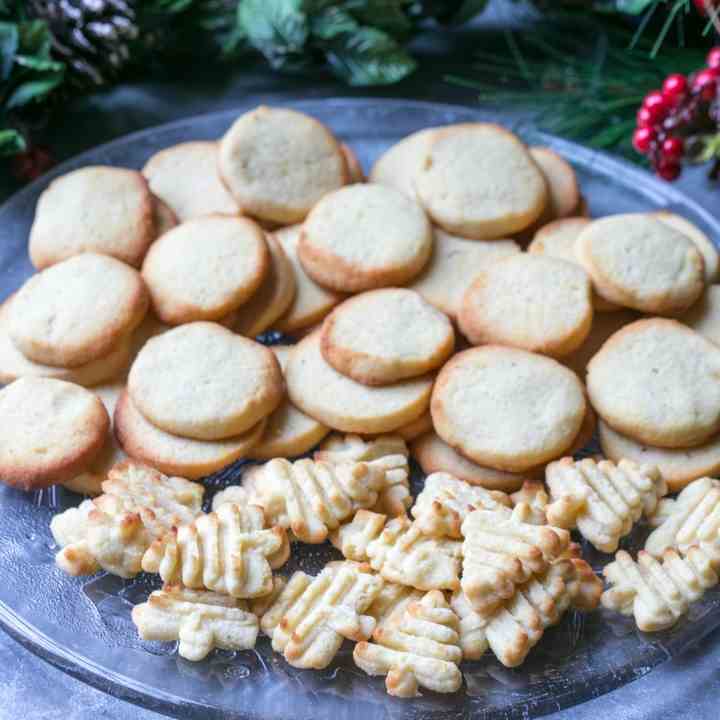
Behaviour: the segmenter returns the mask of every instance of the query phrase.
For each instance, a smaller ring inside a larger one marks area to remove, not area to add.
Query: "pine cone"
[[[78,85],[104,85],[118,75],[131,59],[130,44],[138,35],[138,27],[136,23],[136,10],[137,0],[29,0],[29,10],[34,17],[46,21],[53,37],[53,52],[57,59],[67,63],[71,81]]]

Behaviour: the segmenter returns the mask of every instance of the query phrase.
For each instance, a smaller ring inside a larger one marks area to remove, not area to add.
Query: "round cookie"
[[[427,433],[433,431],[432,416],[428,410],[414,421],[397,429],[394,433],[402,437],[406,442],[410,442]]]
[[[72,491],[82,495],[95,496],[102,494],[102,484],[107,478],[109,470],[116,464],[127,458],[112,431],[107,434],[104,445],[85,471],[63,482],[63,486]],[[124,389],[124,382],[115,382],[93,388],[93,393],[99,396],[112,422],[117,401]]]
[[[100,399],[89,391],[77,385],[55,379],[34,377],[17,380],[0,391],[0,425],[3,429],[0,439],[0,479],[7,484],[25,490],[36,490],[71,478],[89,466],[104,444],[109,428],[109,417]]]
[[[219,161],[220,176],[244,213],[266,220],[287,224],[301,222],[310,210],[324,195],[346,184],[349,178],[346,162],[339,144],[330,131],[315,119],[297,111],[262,106],[241,116],[226,133],[220,142]]]
[[[669,225],[646,214],[621,214],[594,221],[577,237],[576,255],[591,277],[595,291],[607,301],[652,314],[677,315],[692,305],[702,292],[704,285],[704,269],[702,256],[692,241]]]
[[[511,472],[522,472],[560,456],[571,446],[581,427],[585,414],[586,402],[582,385],[575,374],[552,359],[522,350],[490,345],[465,351],[452,358],[439,373],[432,395],[431,410],[435,430],[443,440],[476,463]]]
[[[430,257],[433,239],[431,227],[421,207],[412,199],[392,188],[368,184],[355,184],[326,195],[311,211],[302,227],[298,252],[303,268],[315,281],[328,288],[342,292],[358,292],[381,287],[405,284],[420,272]]]
[[[674,228],[689,238],[697,247],[703,257],[704,265],[705,281],[708,285],[717,281],[720,268],[720,256],[716,247],[707,235],[699,228],[688,220],[681,216],[667,211],[657,211],[649,214]]]
[[[146,181],[138,171],[104,166],[88,166],[55,179],[40,196],[29,238],[29,253],[33,265],[40,270],[79,254],[89,252],[109,255],[137,268],[140,264],[148,248],[156,236],[154,221],[155,204]]]
[[[567,217],[576,211],[580,202],[580,195],[576,175],[571,165],[561,156],[550,148],[544,147],[530,147],[529,152],[541,171],[547,183],[549,195],[545,213],[552,219]]]
[[[300,238],[301,225],[280,229],[274,235],[284,252],[291,266],[295,278],[296,288],[295,295],[286,312],[273,324],[276,330],[286,333],[292,333],[299,330],[310,327],[322,321],[327,314],[339,303],[344,299],[345,295],[329,291],[318,284],[307,275],[298,257],[298,246]]]
[[[617,432],[601,420],[598,425],[598,431],[601,448],[607,458],[615,462],[625,459],[641,464],[646,463],[658,467],[671,492],[678,492],[692,481],[702,477],[715,476],[720,472],[720,435],[713,436],[705,444],[688,448],[658,448],[638,442]]]
[[[431,137],[420,172],[416,176],[416,187],[419,199],[435,223],[451,233],[474,239],[493,239],[507,236],[520,231],[532,224],[541,214],[549,197],[545,179],[524,145],[515,135],[497,125],[480,123],[467,123],[436,130]]]
[[[270,258],[269,268],[260,286],[249,300],[236,310],[232,328],[240,334],[252,337],[264,332],[274,324],[285,312],[294,300],[296,292],[296,280],[293,268],[278,240],[269,233],[266,237]]]
[[[411,456],[416,459],[423,472],[427,475],[437,472],[446,472],[473,485],[478,485],[490,490],[499,490],[507,492],[513,492],[519,489],[522,485],[531,475],[527,473],[520,474],[498,470],[477,464],[467,459],[445,442],[435,432],[428,432],[414,441],[410,447]]]
[[[266,422],[262,420],[242,434],[220,441],[204,441],[180,437],[163,431],[146,420],[142,414],[134,405],[127,391],[119,397],[114,416],[115,434],[124,451],[131,457],[141,461],[169,475],[176,475],[194,480],[207,476],[246,456],[262,435]]]
[[[551,222],[543,226],[536,232],[532,241],[527,249],[529,253],[554,257],[580,265],[575,250],[576,239],[591,221],[586,217],[566,217]],[[615,311],[619,309],[617,305],[609,302],[593,291],[593,308],[597,311],[604,312]]]
[[[329,365],[322,356],[320,332],[304,337],[293,349],[286,370],[286,378],[288,393],[294,405],[321,422],[336,430],[366,434],[390,432],[417,419],[427,409],[432,387],[432,378],[427,376],[409,380],[389,386],[371,387],[358,383],[340,374]]]
[[[685,324],[716,345],[720,345],[720,285],[709,285],[699,300],[679,319]]]
[[[143,263],[142,274],[150,293],[155,314],[165,323],[176,324],[201,320],[219,320],[251,298],[262,282],[270,266],[270,257],[263,232],[257,224],[245,218],[214,215],[188,221],[165,234],[152,245]]]
[[[502,344],[558,357],[569,354],[583,343],[590,330],[593,316],[590,281],[584,270],[576,264],[550,257],[523,253],[498,261],[479,273],[463,297],[459,320],[460,330],[474,344]]]
[[[55,367],[34,362],[26,358],[15,345],[10,338],[8,327],[9,306],[11,299],[8,299],[0,308],[0,384],[8,384],[22,377],[45,377],[58,379],[88,387],[93,386],[119,376],[129,367],[131,356],[131,338],[130,334],[120,340],[115,348],[106,356],[74,368]]]
[[[439,367],[452,354],[454,347],[454,331],[447,317],[428,303],[418,293],[402,288],[387,288],[361,294],[347,300],[335,309],[324,321],[321,333],[321,348],[324,359],[338,372],[365,385],[384,385],[425,374]]]
[[[383,185],[394,188],[413,198],[417,197],[415,186],[415,179],[422,168],[434,129],[428,128],[411,134],[389,148],[375,162],[370,173],[369,182]]]
[[[365,182],[365,176],[362,167],[356,154],[347,144],[341,142],[340,147],[345,160],[349,176],[348,183],[361,183]]]
[[[92,253],[85,253],[70,258],[50,267],[27,280],[14,297],[9,309],[8,327],[11,340],[27,358],[38,363],[63,367],[76,367],[106,356],[114,350],[122,338],[132,332],[141,322],[148,308],[149,296],[138,271],[111,257]]]
[[[218,143],[210,141],[192,141],[169,147],[151,156],[142,171],[148,181],[151,191],[169,206],[181,222],[194,218],[214,214],[237,215],[239,211],[239,206],[221,180],[218,171]]]
[[[174,212],[165,202],[154,196],[154,221],[156,233],[156,237],[159,237],[179,224],[179,220]]]
[[[289,400],[285,399],[280,405],[268,418],[264,432],[259,442],[249,453],[249,457],[258,460],[267,460],[279,457],[293,457],[301,455],[307,452],[320,442],[330,431],[328,427],[307,415],[293,405]],[[292,350],[292,346],[272,346],[271,349],[275,354],[281,367],[285,371],[289,355]]]
[[[470,240],[449,234],[437,227],[434,231],[434,241],[432,255],[424,270],[408,287],[416,291],[429,302],[455,321],[459,312],[463,295],[479,272],[498,260],[521,252],[520,248],[514,240],[495,240],[491,242]]]
[[[641,442],[660,447],[681,448],[700,444],[720,429],[720,349],[695,332],[676,321],[656,318],[632,323],[611,336],[589,363],[587,373],[587,385],[592,405],[601,418],[616,430]]]
[[[169,433],[202,440],[219,440],[243,434],[272,412],[281,402],[284,392],[282,373],[275,357],[269,349],[251,340],[236,335],[217,324],[199,322],[180,326],[149,340],[139,353],[131,369],[128,380],[128,391],[135,407],[153,424]]]

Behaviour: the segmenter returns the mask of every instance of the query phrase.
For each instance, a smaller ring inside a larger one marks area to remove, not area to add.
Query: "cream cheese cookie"
[[[76,367],[106,356],[116,348],[120,340],[134,330],[141,322],[148,308],[149,300],[145,284],[137,271],[114,258],[93,253],[85,253],[70,258],[39,273],[27,280],[14,297],[9,309],[8,328],[12,341],[27,358],[37,363],[63,367]]]
[[[580,233],[576,246],[577,257],[591,277],[595,291],[607,301],[652,314],[679,315],[696,301],[704,288],[704,264],[702,256],[696,245],[687,237],[669,225],[645,213],[614,215],[594,221]]]
[[[149,422],[134,405],[126,390],[118,400],[114,417],[114,426],[116,437],[127,455],[169,475],[176,475],[193,480],[207,476],[246,456],[262,435],[266,421],[262,420],[242,434],[219,441],[207,441],[185,438],[165,432]]]
[[[530,154],[542,173],[547,183],[548,191],[548,200],[545,213],[552,219],[568,217],[576,211],[580,202],[579,187],[575,173],[571,165],[560,155],[548,147],[536,146],[529,149]]]
[[[463,295],[477,275],[491,264],[506,257],[521,253],[520,246],[513,240],[495,240],[491,242],[472,240],[449,234],[439,228],[435,228],[432,255],[423,272],[412,281],[408,287],[416,291],[429,302],[455,321],[459,312]]]
[[[365,182],[365,177],[363,169],[357,156],[353,149],[345,143],[341,143],[340,147],[345,160],[349,176],[348,181],[350,183],[361,183]]]
[[[268,417],[266,427],[260,440],[248,456],[258,460],[268,460],[279,457],[294,457],[304,454],[313,448],[330,432],[330,428],[306,414],[293,405],[289,399],[285,398],[277,409]],[[271,349],[277,358],[281,368],[285,372],[292,346],[272,346]]]
[[[394,188],[413,198],[416,198],[415,180],[422,168],[425,161],[427,149],[433,136],[434,129],[430,128],[415,132],[399,141],[388,149],[377,159],[372,168],[369,178],[370,182]]]
[[[446,442],[477,463],[512,472],[521,472],[558,457],[571,446],[581,427],[586,409],[586,402],[582,385],[575,374],[552,359],[522,350],[490,345],[465,351],[457,355],[444,366],[437,378],[431,399],[431,411],[436,432]]]
[[[156,236],[154,221],[154,202],[146,181],[138,171],[104,166],[89,166],[64,175],[52,182],[40,197],[29,239],[29,250],[31,261],[36,268],[43,269],[78,254],[89,252],[108,255],[136,267],[140,265],[148,248]]]
[[[226,133],[220,142],[219,159],[220,176],[244,213],[266,220],[287,224],[301,222],[310,210],[323,196],[347,183],[349,176],[346,162],[339,144],[330,131],[314,118],[293,110],[261,106],[241,116]]]
[[[284,389],[282,373],[274,354],[267,348],[251,340],[241,337],[214,323],[191,323],[173,329],[148,341],[139,353],[131,369],[128,379],[128,391],[134,404],[148,420],[159,428],[179,436],[204,440],[220,440],[244,433],[272,412],[282,400]]]
[[[346,295],[330,291],[317,284],[304,270],[298,256],[298,246],[300,238],[301,226],[297,225],[279,230],[273,235],[282,248],[291,266],[295,278],[296,288],[295,295],[287,310],[278,320],[273,323],[275,329],[287,333],[292,333],[315,325],[323,320],[330,310],[343,300]]]
[[[657,211],[649,214],[657,219],[669,225],[690,239],[697,247],[703,257],[704,264],[705,280],[707,284],[717,282],[720,268],[720,256],[716,247],[710,238],[698,227],[684,217],[668,211]]]
[[[432,387],[432,377],[425,376],[382,387],[368,387],[340,374],[325,361],[322,355],[320,333],[313,333],[294,346],[286,370],[286,380],[289,395],[293,404],[315,419],[337,430],[367,434],[389,432],[401,427],[418,418],[427,409]]]
[[[156,237],[159,237],[180,223],[178,218],[172,209],[163,201],[154,195],[154,220],[156,233]]]
[[[296,294],[296,280],[293,268],[278,240],[271,234],[266,235],[267,246],[270,253],[270,261],[268,270],[261,284],[251,298],[235,311],[232,329],[245,336],[253,337],[266,331],[281,317],[292,303]]]
[[[300,260],[306,272],[317,282],[330,289],[341,292],[355,292],[406,283],[420,272],[430,257],[433,239],[431,227],[421,207],[413,200],[395,189],[371,184],[355,184],[326,195],[312,210],[303,225],[298,250]]]
[[[218,171],[218,143],[211,141],[192,141],[172,146],[158,152],[151,156],[141,172],[147,178],[151,191],[169,206],[181,222],[201,216],[216,214],[235,215],[239,213],[238,205],[220,178]]]
[[[150,293],[155,314],[165,323],[176,324],[201,320],[219,320],[251,298],[268,272],[270,257],[263,232],[257,224],[248,219],[215,215],[188,221],[166,233],[152,245],[143,263],[142,274]]]
[[[448,318],[411,290],[400,288],[387,288],[361,294],[345,301],[325,319],[321,333],[321,348],[324,359],[338,372],[358,382],[368,385],[384,385],[425,374],[441,366],[454,350],[454,331]]]
[[[463,297],[459,318],[460,329],[472,344],[502,344],[558,357],[567,355],[581,345],[590,331],[593,315],[590,280],[584,270],[576,264],[550,257],[523,253],[502,260],[481,271]]]
[[[709,285],[699,300],[679,319],[685,324],[715,344],[720,346],[720,285]]]
[[[416,177],[416,187],[419,199],[435,223],[451,233],[475,239],[493,239],[510,235],[520,231],[532,224],[541,214],[548,200],[548,193],[544,177],[522,142],[510,132],[496,125],[481,123],[467,123],[436,130],[431,137],[422,167]]]
[[[69,479],[88,467],[104,444],[109,428],[109,417],[99,397],[79,386],[54,378],[22,378],[0,390],[0,425],[3,429],[0,439],[0,478],[7,484],[25,490],[35,490]]]
[[[641,442],[661,447],[680,448],[701,444],[720,429],[720,349],[695,332],[676,321],[655,318],[632,323],[611,336],[588,364],[587,385],[592,404],[602,419],[617,431]]]

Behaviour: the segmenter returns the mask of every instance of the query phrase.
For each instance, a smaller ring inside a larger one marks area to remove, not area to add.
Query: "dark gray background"
[[[509,3],[497,2],[479,26],[457,32],[443,31],[419,37],[414,46],[422,67],[413,77],[391,88],[372,90],[347,88],[322,71],[309,78],[284,77],[270,73],[262,64],[250,59],[235,67],[199,66],[164,76],[150,73],[147,77],[73,103],[53,126],[47,137],[59,162],[81,151],[136,130],[201,113],[230,109],[249,97],[266,102],[279,102],[284,98],[304,98],[342,96],[400,97],[475,105],[474,92],[449,85],[442,80],[444,73],[464,71],[475,48],[482,46],[484,28],[491,24],[517,20],[517,9]],[[720,715],[720,631],[716,631],[681,657],[671,661],[644,678],[589,703],[548,716],[554,720],[716,720]],[[0,632],[0,720],[19,718],[27,720],[96,720],[103,717],[118,720],[159,720],[161,716],[115,699],[76,680],[40,660]],[[710,211],[720,215],[719,187],[707,181],[702,168],[686,171],[677,185]],[[18,186],[10,177],[0,177],[0,200],[4,200]],[[492,108],[502,115],[504,108]]]

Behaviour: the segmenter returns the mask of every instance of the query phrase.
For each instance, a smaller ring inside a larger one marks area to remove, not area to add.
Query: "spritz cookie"
[[[720,346],[720,285],[709,285],[699,300],[680,318],[682,322],[715,344]]]
[[[273,323],[275,329],[283,332],[290,333],[313,326],[322,321],[332,308],[342,301],[345,295],[330,291],[317,284],[313,279],[308,276],[299,260],[298,254],[301,226],[297,225],[279,230],[273,235],[282,248],[291,266],[295,278],[296,288],[295,295],[287,310],[278,320]]]
[[[339,372],[365,385],[386,385],[397,381],[422,375],[439,367],[452,354],[454,347],[454,331],[447,317],[428,303],[418,293],[402,288],[388,288],[364,293],[347,300],[334,310],[324,321],[321,334],[322,357]]]
[[[239,206],[221,180],[218,171],[218,143],[210,141],[192,141],[169,147],[152,155],[144,166],[142,173],[147,178],[151,191],[170,207],[181,222],[201,216],[216,214],[235,215],[239,213]]]
[[[416,199],[415,181],[423,166],[428,148],[435,129],[427,128],[416,132],[404,138],[384,152],[376,161],[370,173],[369,182],[392,187]]]
[[[233,437],[247,431],[272,412],[281,402],[284,392],[282,373],[274,354],[267,348],[249,339],[238,336],[217,324],[201,322],[180,326],[148,341],[139,353],[131,369],[128,380],[128,391],[134,404],[150,422],[169,433],[201,440],[216,440]]]
[[[395,189],[371,184],[355,184],[328,194],[313,208],[303,226],[298,251],[301,262],[306,272],[317,282],[330,289],[341,292],[357,292],[381,287],[405,284],[420,272],[430,257],[433,242],[432,229],[421,207],[413,200]]]
[[[479,272],[501,259],[522,252],[515,240],[476,241],[449,234],[439,228],[435,228],[432,255],[422,273],[412,281],[408,287],[416,291],[429,302],[455,321],[459,312],[463,295]]]
[[[141,322],[148,308],[149,300],[145,284],[137,271],[112,257],[91,253],[85,253],[70,258],[31,277],[14,296],[9,308],[9,333],[13,342],[26,357],[34,362],[63,367],[76,367],[106,356],[116,348],[120,340],[134,330]]]
[[[382,387],[370,387],[357,382],[339,373],[323,359],[320,333],[313,333],[294,346],[286,370],[286,378],[288,393],[294,405],[321,422],[337,430],[368,434],[390,432],[417,419],[427,409],[432,387],[432,377],[425,376]]]
[[[689,238],[697,247],[703,257],[704,264],[705,280],[708,285],[717,281],[720,268],[720,256],[716,247],[710,238],[697,226],[682,216],[666,211],[657,211],[650,214],[657,219],[669,225]]]
[[[552,219],[567,217],[576,211],[580,202],[579,188],[576,175],[571,165],[561,156],[549,147],[531,147],[529,151],[533,159],[540,169],[547,183],[549,195],[545,213]]]
[[[109,255],[134,266],[139,266],[148,248],[156,236],[154,221],[154,202],[146,181],[138,171],[104,166],[91,166],[74,171],[54,180],[40,196],[29,240],[29,250],[31,261],[36,268],[43,269],[80,253],[90,252]]]
[[[618,214],[592,222],[578,237],[576,251],[579,260],[591,277],[595,291],[606,300],[647,313],[676,316],[692,305],[702,292],[704,285],[704,263],[701,253],[690,239],[669,225],[646,214]]]
[[[550,257],[523,253],[502,260],[481,271],[463,297],[459,319],[460,330],[474,344],[502,344],[558,357],[567,355],[581,345],[590,331],[593,315],[590,281],[585,271],[576,264]]]
[[[548,200],[548,193],[544,177],[522,142],[510,132],[496,125],[480,123],[468,123],[435,130],[430,140],[423,165],[416,178],[416,188],[421,202],[435,223],[451,233],[475,239],[493,239],[507,236],[522,230],[532,224],[541,214]]]
[[[265,237],[270,255],[269,268],[261,284],[251,298],[235,311],[232,329],[245,336],[253,337],[266,331],[282,316],[292,303],[296,294],[296,278],[292,265],[275,236],[269,234]]]
[[[103,446],[109,427],[109,417],[99,397],[80,386],[50,378],[22,378],[0,390],[0,425],[3,429],[0,439],[0,478],[7,484],[26,490],[35,490],[69,479],[83,470],[89,465]]]
[[[720,472],[720,435],[714,435],[704,444],[687,448],[660,448],[639,442],[614,430],[611,426],[601,420],[598,424],[598,433],[601,447],[605,456],[615,462],[625,459],[641,464],[650,464],[658,467],[671,492],[677,492],[696,479],[707,476],[714,477]]]
[[[219,170],[222,179],[244,213],[266,220],[287,224],[301,222],[313,206],[326,194],[344,185],[349,180],[347,165],[339,144],[330,131],[314,118],[293,110],[261,106],[240,117],[221,139],[219,155]]]
[[[252,459],[267,460],[280,457],[294,457],[304,454],[314,447],[330,432],[330,428],[306,414],[293,405],[289,399],[285,398],[278,407],[268,418],[262,437],[249,455]],[[271,348],[279,362],[281,369],[285,372],[292,346],[273,346]]]
[[[143,263],[142,274],[150,293],[155,314],[165,323],[178,324],[200,320],[220,320],[252,297],[268,271],[270,258],[263,231],[257,224],[246,218],[215,215],[191,220],[166,233],[152,245]]]
[[[491,345],[465,351],[452,358],[439,373],[432,394],[431,411],[436,432],[447,443],[475,462],[501,470],[521,472],[558,457],[571,446],[581,427],[587,409],[583,387],[575,374],[552,359],[522,350]]]
[[[186,438],[165,432],[149,422],[134,405],[127,391],[121,394],[116,406],[114,418],[114,428],[117,439],[127,455],[169,475],[176,475],[193,480],[201,478],[218,471],[240,458],[246,457],[262,436],[267,421],[262,420],[242,434],[219,441],[208,441]]]
[[[56,367],[34,362],[25,357],[12,341],[9,334],[9,306],[11,297],[0,308],[0,384],[8,384],[22,377],[45,377],[63,380],[87,387],[96,385],[119,376],[129,367],[131,355],[131,335],[122,338],[115,347],[105,356],[73,368]]]
[[[698,334],[677,321],[656,318],[638,321],[621,329],[611,337],[588,364],[587,387],[593,406],[603,420],[619,432],[642,442],[661,447],[680,448],[701,444],[720,429],[720,349]]]

